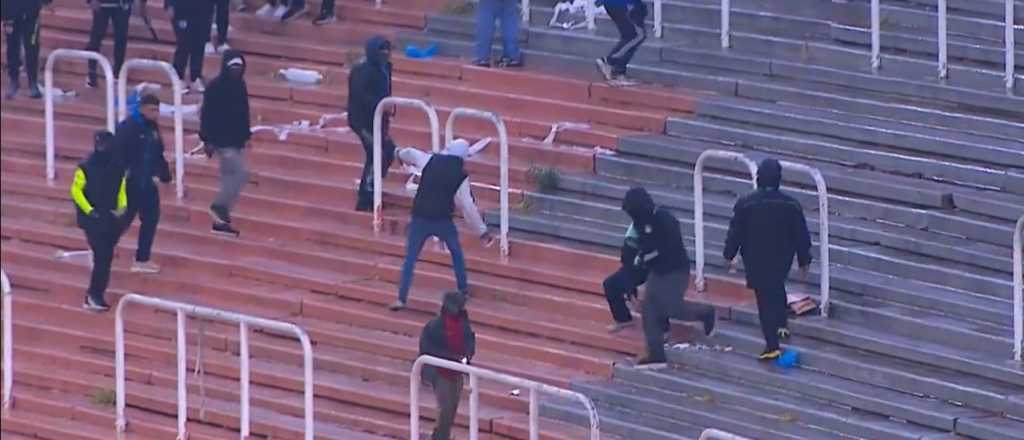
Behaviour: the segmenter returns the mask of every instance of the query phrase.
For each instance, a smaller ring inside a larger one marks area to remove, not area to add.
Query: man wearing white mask
[[[452,218],[457,204],[461,213],[484,246],[490,246],[494,240],[482,219],[470,193],[470,184],[464,161],[471,151],[468,141],[459,139],[452,142],[440,154],[430,154],[414,148],[405,148],[398,151],[398,158],[404,164],[420,174],[420,182],[414,198],[411,221],[408,228],[406,255],[401,274],[398,300],[389,307],[394,312],[405,308],[414,273],[415,265],[423,246],[428,238],[435,237],[442,241],[451,253],[458,291],[468,293],[468,284],[463,253],[459,242],[458,233]],[[486,142],[475,145],[475,150]]]

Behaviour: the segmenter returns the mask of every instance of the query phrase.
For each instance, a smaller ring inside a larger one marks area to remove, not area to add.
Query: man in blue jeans
[[[491,67],[491,47],[494,31],[495,21],[500,19],[502,31],[503,54],[498,63],[498,67],[521,67],[523,63],[518,45],[519,21],[519,0],[480,0],[477,6],[476,36],[474,66]]]
[[[458,292],[469,294],[465,263],[456,227],[452,218],[456,203],[479,235],[481,241],[485,247],[493,243],[493,238],[486,228],[472,199],[467,173],[464,166],[464,160],[469,150],[468,142],[456,139],[442,153],[429,156],[414,154],[406,148],[399,155],[399,160],[413,167],[422,168],[419,187],[414,199],[406,246],[406,254],[401,275],[398,300],[389,306],[390,311],[398,311],[405,308],[414,273],[414,268],[423,246],[428,238],[437,237],[445,244],[451,254]]]

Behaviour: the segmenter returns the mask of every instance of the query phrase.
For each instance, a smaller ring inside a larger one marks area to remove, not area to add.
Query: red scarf
[[[446,341],[448,350],[457,358],[453,360],[459,363],[466,354],[465,342],[463,326],[464,326],[462,314],[454,315],[446,314],[443,319],[443,323]],[[441,369],[440,374],[447,378],[456,378],[459,373],[449,370]]]

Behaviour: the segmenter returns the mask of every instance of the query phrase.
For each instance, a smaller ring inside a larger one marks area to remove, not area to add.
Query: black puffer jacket
[[[366,60],[352,69],[349,76],[349,90],[347,110],[349,126],[357,132],[366,131],[372,133],[374,111],[381,100],[391,95],[391,64],[383,59],[380,54],[382,48],[390,48],[390,42],[383,37],[375,36],[366,43]],[[384,114],[384,126],[387,126],[388,115]]]
[[[250,112],[247,88],[244,80],[245,60],[241,52],[234,50],[228,50],[223,53],[221,72],[209,85],[205,90],[201,111],[200,137],[203,142],[218,148],[243,148],[251,137]],[[233,62],[241,62],[240,75],[236,76],[230,72],[228,65]]]
[[[748,287],[754,288],[773,287],[783,283],[789,274],[795,254],[800,265],[805,266],[811,263],[811,241],[802,207],[797,200],[780,191],[781,175],[781,166],[777,160],[767,159],[761,163],[758,172],[758,190],[738,200],[734,207],[734,215],[730,223],[724,251],[725,260],[732,260],[738,253],[742,254]]]
[[[128,172],[128,192],[138,191],[155,190],[153,183],[154,176],[164,183],[172,181],[169,165],[164,155],[165,147],[156,122],[147,120],[136,110],[127,118],[118,125],[114,142],[116,156],[120,163]]]

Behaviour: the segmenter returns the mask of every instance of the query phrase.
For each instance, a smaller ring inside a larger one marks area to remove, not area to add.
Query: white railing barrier
[[[190,316],[239,324],[240,334],[240,437],[244,440],[250,435],[249,387],[250,377],[248,335],[250,326],[295,335],[301,344],[303,351],[305,440],[314,440],[314,400],[313,355],[311,341],[305,330],[294,324],[205,307],[134,294],[128,294],[121,299],[117,307],[115,323],[116,413],[116,430],[122,434],[128,425],[125,416],[126,399],[124,315],[128,304],[136,303],[176,313],[177,323],[177,395],[178,440],[188,439],[186,424],[188,416],[187,393],[187,365],[186,316]]]
[[[731,47],[731,0],[722,0],[720,8],[721,18],[721,23],[720,36],[722,49]]]
[[[521,20],[524,25],[528,26],[530,22],[530,0],[521,0]]]
[[[2,304],[3,308],[2,319],[3,340],[2,359],[3,372],[2,387],[2,410],[5,414],[10,410],[13,405],[12,391],[13,387],[13,330],[12,291],[9,279],[4,271],[0,268],[0,294],[2,294]]]
[[[419,439],[419,423],[419,394],[421,386],[421,370],[426,365],[457,371],[469,375],[470,398],[469,403],[470,440],[479,440],[479,386],[478,379],[482,377],[509,385],[529,390],[529,439],[539,440],[539,393],[545,393],[567,399],[577,400],[586,408],[589,418],[590,440],[600,440],[599,416],[593,402],[583,394],[573,391],[518,377],[492,371],[427,355],[421,355],[414,363],[410,377],[410,439]]]
[[[948,76],[948,52],[947,29],[947,0],[938,0],[938,77],[945,80]]]
[[[829,317],[830,295],[830,262],[829,253],[830,247],[829,214],[827,185],[819,169],[804,164],[785,161],[780,161],[784,170],[789,169],[798,170],[810,175],[815,182],[818,199],[819,223],[819,244],[820,284],[820,308],[822,316]]]
[[[663,38],[663,4],[662,0],[654,0],[653,3],[654,13],[653,11],[654,21],[653,25],[654,33],[656,38]]]
[[[1013,243],[1013,269],[1014,279],[1013,283],[1014,287],[1013,297],[1014,311],[1014,360],[1020,362],[1022,359],[1022,353],[1024,341],[1024,257],[1022,247],[1024,247],[1024,215],[1017,221],[1014,234]]]
[[[503,262],[507,262],[510,250],[508,237],[509,227],[509,151],[507,130],[502,118],[492,112],[460,107],[452,110],[447,120],[445,130],[445,145],[450,144],[454,138],[455,121],[459,117],[465,116],[489,121],[494,125],[498,133],[500,148],[500,178],[499,182],[500,202],[500,254]]]
[[[64,58],[97,61],[102,68],[105,75],[107,131],[114,133],[116,126],[116,122],[114,110],[114,74],[109,60],[101,54],[90,51],[67,49],[56,49],[48,56],[44,71],[45,117],[46,167],[46,177],[50,183],[56,178],[55,165],[55,129],[54,116],[53,73],[57,60]]]
[[[375,233],[379,233],[383,225],[382,214],[383,202],[382,151],[382,131],[383,113],[388,106],[403,106],[420,108],[427,115],[431,131],[432,152],[437,153],[441,151],[439,120],[436,110],[424,100],[399,97],[385,97],[377,106],[374,113],[373,128],[373,182],[374,202],[373,227]]]
[[[172,87],[174,111],[174,133],[175,179],[177,200],[184,199],[184,177],[185,173],[184,144],[184,127],[183,122],[182,99],[183,86],[181,81],[172,65],[163,61],[143,59],[128,59],[122,67],[118,83],[118,98],[119,120],[124,120],[127,116],[127,86],[128,72],[134,68],[163,71],[168,75]]]
[[[876,71],[881,68],[880,41],[880,26],[881,22],[880,15],[880,0],[871,0],[870,10],[871,30],[871,56],[870,60],[871,68]]]
[[[1007,90],[1013,90],[1015,83],[1015,39],[1014,16],[1014,0],[1005,0],[1005,34],[1004,38],[1005,44],[1005,82]]]
[[[740,436],[726,432],[714,429],[705,429],[700,436],[698,440],[749,440],[748,438]]]
[[[756,189],[757,164],[752,160],[743,154],[724,150],[706,150],[701,154],[696,162],[694,172],[694,222],[696,247],[695,251],[696,267],[695,285],[698,291],[704,291],[706,287],[706,282],[704,273],[705,259],[703,193],[703,173],[706,161],[710,158],[724,159],[741,162],[747,166],[750,174],[752,187]]]

